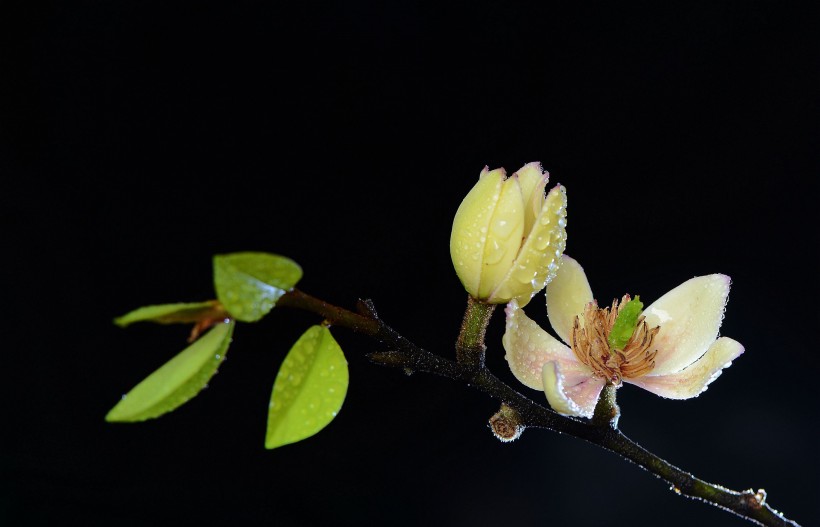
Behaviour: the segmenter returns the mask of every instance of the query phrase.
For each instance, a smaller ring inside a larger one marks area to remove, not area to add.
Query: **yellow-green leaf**
[[[165,324],[174,323],[189,323],[201,321],[203,316],[214,309],[219,304],[215,301],[204,301],[206,302],[188,303],[176,303],[146,306],[134,310],[126,314],[114,319],[115,324],[121,327],[125,327],[135,322],[148,321]]]
[[[314,435],[330,423],[338,413],[345,398],[349,381],[347,362],[340,347],[325,326],[311,326],[292,347],[279,370],[274,384],[270,401],[265,446],[270,449],[299,441]]]
[[[142,381],[123,397],[120,401],[106,416],[106,422],[128,422],[141,421],[159,416],[177,408],[198,394],[207,384],[225,357],[231,338],[234,326],[234,321],[220,323]]]
[[[255,322],[268,313],[283,294],[293,288],[302,276],[301,267],[289,258],[269,253],[244,252],[215,256],[213,260],[214,282],[218,299],[233,318],[245,322]]]

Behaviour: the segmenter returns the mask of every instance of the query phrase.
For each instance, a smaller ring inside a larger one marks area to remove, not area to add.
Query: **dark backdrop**
[[[452,215],[484,165],[512,170],[536,159],[568,190],[568,253],[583,262],[597,297],[605,302],[628,291],[650,301],[693,275],[723,272],[734,282],[722,333],[741,341],[748,351],[699,398],[683,402],[664,400],[629,385],[620,391],[623,431],[644,446],[702,478],[737,489],[766,487],[772,504],[806,526],[818,521],[817,389],[817,270],[818,20],[800,8],[772,2],[633,3],[629,5],[408,2],[245,2],[104,0],[22,4],[0,16],[0,82],[4,320],[2,491],[0,521],[5,525],[204,525],[748,525],[718,509],[676,496],[661,481],[599,448],[548,431],[530,430],[512,445],[496,442],[485,425],[498,403],[448,380],[381,369],[364,358],[379,346],[344,330],[334,332],[349,357],[351,386],[339,418],[313,439],[272,451],[263,449],[267,403],[275,372],[290,344],[317,317],[279,309],[258,325],[239,325],[228,360],[207,390],[172,414],[139,425],[107,425],[102,418],[124,392],[182,348],[188,328],[144,325],[119,330],[110,319],[141,305],[211,298],[211,255],[240,250],[276,251],[298,260],[306,272],[300,288],[345,306],[369,296],[392,326],[426,348],[450,355],[466,296],[453,272],[447,245]],[[491,368],[512,383],[499,341],[504,326],[498,314],[489,332]],[[546,321],[541,294],[527,310],[535,320]]]

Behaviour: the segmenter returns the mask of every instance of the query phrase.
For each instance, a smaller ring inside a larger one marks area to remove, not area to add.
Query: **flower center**
[[[651,348],[660,327],[648,329],[644,316],[639,317],[634,331],[622,349],[617,349],[610,344],[610,334],[621,310],[630,300],[630,295],[625,295],[620,301],[614,299],[611,307],[599,308],[594,301],[586,305],[582,315],[576,316],[571,333],[571,347],[579,361],[591,368],[595,375],[603,378],[619,387],[623,378],[635,378],[647,374],[654,368],[657,351]]]

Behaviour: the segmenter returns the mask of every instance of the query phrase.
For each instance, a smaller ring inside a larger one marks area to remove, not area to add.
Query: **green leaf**
[[[265,445],[268,450],[299,441],[316,434],[332,421],[342,406],[347,392],[349,377],[346,359],[340,347],[325,326],[311,326],[293,346],[284,360],[275,380],[270,401]]]
[[[643,310],[643,305],[638,296],[622,305],[608,338],[608,342],[611,348],[621,350],[626,345],[633,334],[637,324],[638,319]]]
[[[215,256],[213,260],[214,282],[218,299],[235,319],[246,322],[255,322],[268,313],[283,294],[293,288],[302,276],[302,271],[299,265],[286,257],[267,253],[244,252]]]
[[[220,322],[205,334],[134,387],[106,416],[106,422],[128,422],[141,421],[159,416],[177,408],[198,394],[207,384],[225,357],[231,338],[235,322]]]
[[[203,319],[206,314],[217,306],[217,302],[213,301],[204,301],[206,302],[188,303],[178,303],[155,305],[141,307],[130,312],[124,315],[114,319],[114,323],[122,328],[136,322],[148,321],[166,324],[173,323],[188,323],[197,322]]]

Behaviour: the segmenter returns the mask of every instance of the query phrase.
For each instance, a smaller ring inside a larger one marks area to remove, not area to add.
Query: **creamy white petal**
[[[473,295],[477,295],[482,271],[484,265],[483,256],[487,238],[487,233],[499,200],[503,184],[506,178],[504,169],[489,170],[486,166],[480,174],[479,180],[462,201],[455,215],[451,234],[450,245],[451,254],[456,272],[466,289]]]
[[[541,174],[541,175],[529,199],[525,195],[525,202],[528,213],[528,220],[531,219],[533,221],[532,226],[543,208],[544,202],[546,198],[546,186],[549,181],[549,173],[543,170],[540,163],[531,163],[527,166],[535,165]]]
[[[551,361],[560,363],[563,374],[567,380],[567,385],[574,386],[592,375],[591,369],[578,361],[571,349],[546,332],[530,319],[518,305],[517,301],[513,300],[506,307],[506,330],[502,340],[506,353],[505,357],[509,364],[512,372],[521,383],[533,389],[543,390],[542,379],[542,370],[545,363]]]
[[[560,414],[573,416],[592,417],[599,395],[605,384],[603,379],[588,376],[576,384],[571,383],[562,370],[559,361],[549,361],[543,365],[542,374],[542,380],[546,397],[551,407]]]
[[[557,262],[564,250],[566,238],[566,190],[560,185],[552,189],[544,200],[531,232],[525,232],[526,239],[521,247],[518,255],[498,287],[487,299],[491,302],[500,299],[517,299],[520,306],[526,305],[535,294],[553,277]]]
[[[534,225],[535,221],[541,210],[545,197],[545,188],[549,178],[549,174],[543,170],[539,162],[532,162],[525,165],[520,169],[514,173],[512,177],[517,178],[521,187],[522,194],[525,206],[525,233],[529,233]]]
[[[524,204],[520,186],[516,178],[509,178],[503,182],[496,206],[487,230],[482,261],[481,278],[478,289],[478,298],[488,298],[508,273],[519,252],[524,231]]]
[[[702,357],[680,372],[663,375],[644,376],[634,379],[624,379],[624,381],[641,387],[651,392],[664,397],[674,399],[686,399],[694,397],[706,390],[707,386],[721,374],[723,369],[731,365],[733,360],[744,352],[744,347],[736,341],[727,337],[721,337],[715,341]]]
[[[654,342],[658,353],[655,360],[655,367],[649,375],[654,376],[677,372],[685,368],[701,357],[716,338],[722,321],[730,287],[730,278],[722,273],[692,278],[668,292],[644,310],[643,314],[650,329],[660,325],[660,330]]]
[[[583,269],[577,261],[567,255],[563,255],[556,275],[547,285],[546,292],[547,310],[550,323],[555,331],[565,342],[569,342],[571,330],[575,317],[582,314],[585,306],[593,300],[593,295],[588,281]]]

